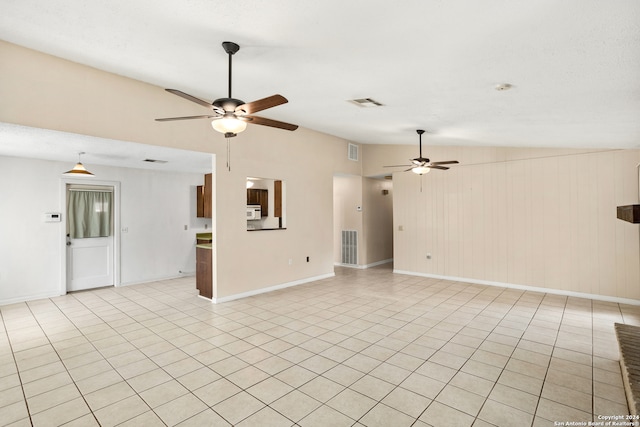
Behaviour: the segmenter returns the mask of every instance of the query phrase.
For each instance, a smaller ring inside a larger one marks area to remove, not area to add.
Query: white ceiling
[[[640,148],[640,2],[636,0],[406,0],[398,3],[386,0],[262,0],[224,1],[202,0],[2,0],[0,39],[163,87],[178,89],[209,101],[227,95],[227,57],[220,44],[227,39],[242,46],[234,57],[233,96],[247,102],[280,92],[290,103],[259,113],[266,117],[289,122],[361,143],[417,144],[416,128],[428,129],[424,144],[482,146]],[[360,108],[346,100],[370,97],[385,105],[378,108]],[[514,85],[509,91],[494,90],[501,82]],[[177,115],[167,110],[165,117]]]
[[[145,169],[169,172],[207,173],[212,171],[212,158],[210,154],[157,146],[122,141],[23,126],[0,122],[0,155],[67,162],[68,169],[61,170],[61,173],[72,168],[79,159],[90,171],[95,164],[106,166]],[[165,162],[149,162],[144,160],[159,160]],[[78,153],[84,153],[79,157]]]

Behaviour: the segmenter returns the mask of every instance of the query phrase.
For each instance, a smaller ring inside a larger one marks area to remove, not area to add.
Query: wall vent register
[[[341,263],[347,265],[357,265],[358,261],[358,232],[355,230],[342,230],[342,238],[341,242],[342,244],[341,259]]]

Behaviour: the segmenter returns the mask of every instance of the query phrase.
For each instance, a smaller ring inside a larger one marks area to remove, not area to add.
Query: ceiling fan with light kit
[[[232,97],[232,56],[240,50],[239,45],[233,42],[225,41],[222,46],[228,55],[228,97],[216,99],[213,103],[209,103],[196,97],[175,89],[165,89],[166,91],[214,111],[213,114],[194,116],[163,118],[154,119],[158,122],[197,119],[212,119],[211,125],[215,130],[224,134],[228,139],[245,130],[248,123],[272,127],[292,131],[296,130],[299,126],[258,116],[252,114],[289,102],[284,96],[277,94],[248,103]]]
[[[450,168],[442,165],[455,164],[459,164],[457,160],[435,162],[431,162],[430,159],[422,156],[422,136],[425,132],[425,130],[419,129],[416,131],[419,136],[419,157],[410,160],[412,164],[404,165],[389,165],[383,167],[410,167],[405,171],[411,171],[416,174],[423,175],[430,172],[431,169],[447,170]]]

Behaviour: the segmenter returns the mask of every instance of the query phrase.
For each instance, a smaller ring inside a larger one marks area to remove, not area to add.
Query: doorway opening
[[[119,285],[118,268],[119,241],[117,232],[119,228],[119,183],[107,183],[103,182],[89,185],[84,181],[80,182],[66,180],[64,184],[64,215],[65,219],[63,261],[63,293]]]

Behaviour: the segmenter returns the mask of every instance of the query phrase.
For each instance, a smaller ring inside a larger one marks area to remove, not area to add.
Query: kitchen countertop
[[[212,243],[201,243],[196,245],[196,248],[208,249],[212,249]]]
[[[196,239],[201,240],[207,240],[211,241],[212,239],[212,232],[208,232],[210,233],[196,233]]]

